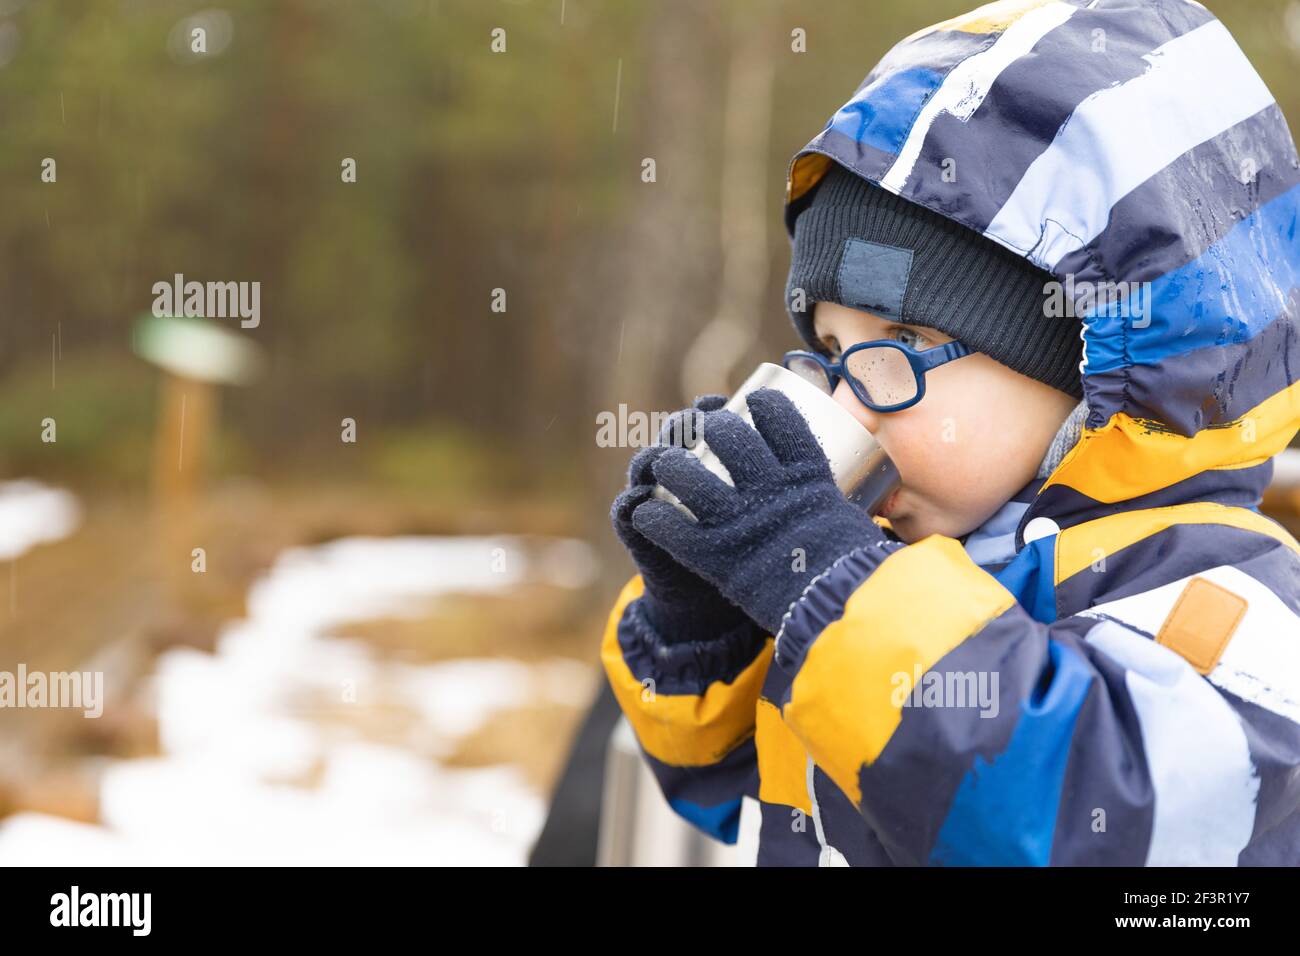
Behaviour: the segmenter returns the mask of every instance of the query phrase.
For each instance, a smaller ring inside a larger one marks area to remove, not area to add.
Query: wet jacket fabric
[[[1300,544],[1257,508],[1277,455],[1300,429],[1300,160],[1277,104],[1224,27],[1199,3],[1103,1],[995,3],[900,41],[789,166],[786,228],[831,162],[979,232],[1055,275],[1069,290],[1106,289],[1111,300],[1079,298],[1079,323],[1086,416],[1079,440],[1056,466],[963,540],[933,535],[890,554],[867,548],[844,555],[796,603],[776,636],[750,631],[669,647],[637,611],[638,579],[628,584],[611,614],[601,654],[612,687],[669,802],[684,818],[723,841],[757,843],[756,862],[779,865],[1300,865]]]

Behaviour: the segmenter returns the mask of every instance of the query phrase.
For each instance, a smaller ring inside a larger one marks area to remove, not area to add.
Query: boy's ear
[[[813,302],[811,310],[809,314],[809,325],[813,340],[819,340],[823,332],[819,328],[817,322],[817,307],[819,303]]]

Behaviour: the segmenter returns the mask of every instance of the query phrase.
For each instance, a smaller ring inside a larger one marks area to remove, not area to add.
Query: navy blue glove
[[[711,473],[692,455],[682,448],[669,448],[654,458],[653,475],[697,517],[694,522],[670,504],[654,499],[637,506],[631,518],[636,529],[690,570],[716,585],[721,594],[736,604],[770,634],[777,634],[787,611],[813,579],[847,553],[870,543],[895,548],[862,507],[850,503],[836,486],[825,455],[805,421],[787,397],[774,389],[759,389],[747,397],[757,432],[730,411],[713,411],[702,417],[702,436],[736,482],[733,488]]]
[[[651,500],[656,482],[652,469],[657,459],[670,450],[682,451],[688,440],[698,436],[702,413],[720,409],[726,400],[725,396],[710,395],[695,399],[694,407],[675,413],[665,422],[657,444],[641,449],[630,461],[628,487],[614,500],[610,518],[616,533],[633,558],[644,581],[643,608],[661,641],[671,643],[715,639],[743,624],[752,626],[742,610],[721,596],[716,587],[680,565],[671,555],[644,537],[633,523],[633,514],[639,506]]]

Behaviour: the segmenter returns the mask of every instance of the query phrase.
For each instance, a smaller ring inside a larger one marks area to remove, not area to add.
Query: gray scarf
[[[1079,402],[1066,418],[1050,444],[1037,472],[1036,478],[1045,478],[1053,472],[1064,457],[1078,442],[1087,413],[1087,403],[1085,398]]]

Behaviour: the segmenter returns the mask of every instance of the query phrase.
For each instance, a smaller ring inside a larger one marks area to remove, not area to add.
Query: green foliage
[[[0,444],[4,473],[9,477],[29,473],[112,482],[142,480],[150,473],[156,376],[142,364],[126,356],[116,360],[77,358],[63,360],[52,383],[50,357],[43,362],[27,362],[0,380]],[[54,419],[57,441],[50,443],[42,442],[43,420]]]
[[[510,473],[481,443],[511,444],[560,474],[591,451],[589,433],[576,425],[624,397],[602,391],[629,274],[656,249],[638,248],[627,238],[638,217],[651,213],[638,165],[680,132],[658,111],[665,75],[710,103],[720,132],[730,42],[743,18],[766,16],[776,70],[769,165],[770,341],[774,351],[790,341],[778,300],[789,253],[777,218],[787,159],[817,131],[889,45],[919,27],[966,10],[974,1],[744,0],[706,4],[685,0],[236,0],[4,4],[0,20],[17,28],[18,46],[0,70],[0,176],[5,206],[0,222],[0,451],[7,470],[84,467],[121,477],[145,475],[155,373],[130,355],[130,319],[150,307],[152,283],[172,278],[262,282],[262,326],[245,333],[269,354],[271,374],[240,394],[226,394],[222,463],[282,468],[334,452],[338,419],[355,416],[367,434],[398,434],[374,467],[385,480],[416,481],[422,467],[454,487]],[[1219,10],[1290,116],[1300,107],[1280,0]],[[229,46],[206,57],[186,57],[168,44],[184,18],[213,8],[228,14],[234,31]],[[713,176],[713,193],[691,198],[694,236],[717,217],[722,182]],[[50,407],[60,416],[58,454],[33,443],[33,429]],[[59,329],[64,343],[56,392],[48,388],[50,338]],[[700,164],[716,166],[719,137],[692,144]],[[705,54],[675,50],[683,17]],[[789,30],[807,29],[809,53],[789,53]],[[681,171],[660,165],[661,196],[677,188]],[[489,312],[491,289],[508,289],[510,312]],[[44,157],[57,160],[58,183],[39,181]],[[507,53],[491,52],[491,30],[507,30]],[[340,163],[356,159],[357,183],[341,182]],[[712,300],[695,296],[694,311],[706,316]],[[441,422],[468,422],[454,438]]]
[[[483,435],[451,422],[443,421],[416,428],[389,428],[367,438],[366,476],[393,488],[419,490],[435,485],[440,493],[454,499],[469,499],[485,493],[496,495],[519,492],[534,494],[558,491],[575,477],[575,467],[553,460],[543,467],[532,457],[505,441],[485,441]]]

